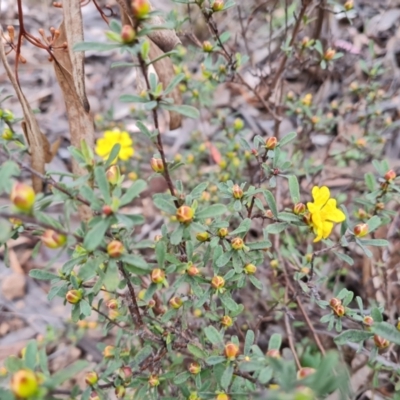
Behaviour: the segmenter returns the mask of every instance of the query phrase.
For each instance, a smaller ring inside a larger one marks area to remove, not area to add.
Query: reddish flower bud
[[[271,349],[267,351],[266,355],[269,357],[279,359],[281,357],[280,352],[278,349]]]
[[[201,232],[196,234],[196,239],[201,242],[205,242],[210,240],[210,234],[207,232]]]
[[[28,369],[18,370],[12,377],[11,380],[11,390],[17,398],[25,399],[30,397],[34,395],[37,391],[39,387],[39,383],[37,378],[34,372]]]
[[[64,235],[58,233],[53,230],[47,229],[44,233],[41,238],[42,243],[47,247],[50,248],[54,249],[62,247],[66,243],[67,239],[68,238]]]
[[[120,241],[116,240],[112,240],[107,246],[107,253],[110,257],[114,258],[118,258],[119,257],[123,254],[124,250],[124,246],[123,245]]]
[[[238,184],[235,184],[232,189],[232,193],[234,198],[237,199],[241,199],[243,197],[244,193],[243,191]]]
[[[364,223],[363,224],[359,224],[355,226],[353,231],[356,237],[361,238],[365,236],[369,233],[368,229],[368,225]]]
[[[385,204],[382,202],[378,202],[375,207],[377,209],[375,210],[381,211],[385,209]]]
[[[213,49],[213,45],[208,41],[204,41],[202,45],[202,47],[203,51],[209,53],[210,51],[211,53]]]
[[[232,238],[231,245],[233,249],[239,251],[237,250],[241,250],[245,247],[243,239],[239,237],[237,237],[233,239]]]
[[[390,344],[390,342],[386,339],[380,336],[376,335],[374,335],[373,339],[375,344],[378,349],[382,350],[387,348]]]
[[[119,375],[124,381],[128,381],[132,378],[133,374],[132,368],[128,366],[124,366],[122,367],[121,367]]]
[[[389,182],[393,181],[396,177],[396,172],[393,170],[388,170],[390,171],[386,172],[385,177],[384,175],[385,180]]]
[[[150,299],[147,305],[148,308],[152,308],[155,307],[156,303],[154,299]]]
[[[237,355],[239,352],[239,347],[235,344],[231,342],[230,342],[226,344],[224,350],[225,356],[229,359],[235,359]]]
[[[213,4],[212,5],[212,10],[215,12],[222,11],[224,7],[224,1],[222,0],[215,0]]]
[[[373,325],[374,321],[372,317],[370,316],[365,316],[363,319],[363,323],[364,327],[368,330],[370,330],[370,327]]]
[[[117,299],[111,299],[107,302],[107,306],[110,310],[114,310],[118,309],[119,306],[118,301]]]
[[[212,278],[211,285],[214,289],[220,289],[224,287],[225,283],[225,281],[223,277],[219,276],[215,276]]]
[[[68,302],[71,304],[75,304],[79,303],[82,298],[82,292],[79,290],[69,290],[66,294],[65,299],[66,297],[67,302]]]
[[[232,326],[233,325],[233,321],[231,317],[227,315],[225,315],[221,318],[220,322],[223,327],[228,328]]]
[[[121,175],[119,167],[116,165],[112,165],[106,172],[106,177],[109,183],[113,185],[116,185],[119,181],[121,177]]]
[[[225,238],[228,234],[229,233],[227,228],[220,228],[217,233],[220,238]]]
[[[180,207],[179,207],[176,214],[176,217],[179,222],[182,223],[188,224],[188,223],[192,222],[194,216],[194,212],[192,208],[188,206],[184,205]]]
[[[199,274],[199,270],[196,266],[192,265],[190,265],[187,269],[186,271],[189,276],[195,276]]]
[[[278,141],[276,137],[268,137],[265,143],[265,147],[269,150],[271,150],[275,149],[278,144]]]
[[[149,385],[152,387],[157,387],[160,383],[159,379],[157,375],[151,375],[148,380]]]
[[[307,367],[303,367],[305,368],[301,368],[297,373],[297,379],[300,380],[305,378],[309,376],[314,373],[315,373],[316,370],[313,368]]]
[[[271,210],[267,209],[269,210],[266,210],[264,216],[265,214],[265,217],[272,219],[274,218],[274,216]]]
[[[330,307],[333,308],[334,308],[342,304],[341,300],[336,298],[332,298],[329,303]]]
[[[95,371],[91,371],[91,372],[86,373],[85,378],[85,383],[90,386],[91,386],[95,385],[98,381],[98,375]]]
[[[109,205],[104,205],[102,208],[102,213],[106,216],[112,215],[113,213],[112,207]]]
[[[337,305],[337,306],[333,308],[333,312],[340,318],[344,316],[346,311],[345,312],[345,307],[342,305]]]
[[[162,159],[158,158],[152,158],[150,161],[151,168],[152,168],[154,172],[159,173],[163,173],[165,169],[164,166]]]
[[[172,297],[169,301],[170,306],[175,309],[179,309],[182,306],[183,302],[181,298],[176,296],[174,297]]]
[[[150,4],[149,4],[148,0],[133,0],[132,3],[132,8],[134,16],[138,19],[143,19],[147,17],[151,10]]]
[[[162,270],[158,268],[157,268],[153,270],[151,274],[151,279],[153,283],[157,284],[162,283],[165,279],[165,272]]]
[[[97,393],[98,392],[92,391],[90,394],[90,395],[89,399],[92,400],[100,400],[100,398]]]
[[[311,226],[312,226],[312,217],[311,213],[307,212],[303,215],[303,221],[306,225]]]
[[[201,368],[200,364],[196,362],[193,362],[189,365],[188,370],[191,374],[196,375],[200,373],[201,372]]]
[[[21,212],[28,213],[32,210],[35,200],[35,193],[32,187],[22,183],[16,182],[13,187],[10,196],[11,201],[17,209]]]
[[[132,26],[128,25],[124,25],[122,28],[121,33],[121,39],[123,43],[128,44],[132,43],[135,39],[136,35],[135,31]]]
[[[252,275],[256,273],[257,269],[257,267],[253,264],[249,263],[251,264],[246,264],[244,268],[244,272],[249,275]]]
[[[325,52],[323,58],[325,59],[323,60],[329,61],[333,60],[334,56],[336,55],[336,51],[334,49],[330,48],[328,48]]]
[[[299,215],[305,213],[306,209],[306,208],[305,204],[301,203],[296,203],[293,208],[293,210],[294,214]]]
[[[106,358],[113,358],[115,355],[115,347],[113,346],[106,346],[103,351],[103,356]]]

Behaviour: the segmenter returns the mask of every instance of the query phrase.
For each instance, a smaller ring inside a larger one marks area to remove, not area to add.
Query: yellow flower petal
[[[322,235],[323,239],[324,239],[328,238],[331,233],[333,229],[333,223],[328,221],[326,221],[323,223],[322,230]]]
[[[132,147],[128,147],[126,148],[122,148],[119,153],[119,158],[124,161],[125,161],[132,157],[134,153],[134,149]]]
[[[312,190],[312,195],[314,200],[315,206],[319,207],[320,210],[324,205],[325,205],[328,200],[330,196],[330,192],[328,188],[324,186],[320,188],[316,186],[314,186]]]
[[[335,199],[329,199],[326,204],[323,208],[322,211],[325,215],[325,219],[337,223],[342,222],[346,219],[345,215],[341,210],[337,208],[336,201]]]

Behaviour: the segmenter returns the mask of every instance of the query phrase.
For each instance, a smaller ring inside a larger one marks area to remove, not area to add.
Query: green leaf
[[[208,365],[216,365],[221,363],[227,360],[226,359],[226,358],[222,356],[211,356],[205,360]]]
[[[57,275],[47,271],[39,269],[32,269],[31,271],[30,269],[29,276],[31,277],[38,280],[48,280],[59,279],[61,278]]]
[[[394,326],[386,322],[374,322],[374,323],[371,328],[371,331],[376,334],[383,337],[384,338],[395,344],[400,345],[400,331]]]
[[[160,268],[164,268],[165,261],[165,257],[167,253],[167,247],[165,243],[166,242],[160,241],[156,243],[155,249],[157,262]]]
[[[247,218],[245,219],[244,219],[236,229],[229,234],[232,236],[234,236],[246,234],[249,230],[251,226],[251,219]]]
[[[369,172],[365,174],[364,177],[366,185],[369,191],[372,192],[375,190],[375,185],[376,183],[374,175],[370,172]]]
[[[178,113],[184,116],[194,119],[198,119],[200,116],[199,110],[191,106],[185,105],[173,105],[164,103],[160,103],[161,107],[169,111],[173,111]]]
[[[129,265],[131,265],[144,270],[149,270],[149,266],[147,262],[140,256],[133,254],[123,254],[120,258],[123,262]]]
[[[170,82],[167,87],[164,91],[164,95],[167,95],[172,92],[173,89],[185,78],[185,74],[183,73],[179,73],[181,74],[176,75]]]
[[[62,383],[70,379],[75,377],[75,376],[89,365],[90,364],[86,361],[82,360],[77,361],[71,365],[52,375],[50,382],[49,382],[53,388],[59,388]]]
[[[281,139],[279,141],[279,146],[284,146],[292,141],[297,137],[297,133],[295,132],[291,132],[286,135]]]
[[[377,229],[381,224],[381,218],[377,216],[373,216],[366,222],[368,226],[368,232],[371,232]]]
[[[271,337],[268,344],[268,350],[270,350],[274,349],[279,350],[281,346],[282,340],[282,338],[280,334],[274,333]]]
[[[264,385],[266,384],[272,379],[273,375],[273,368],[270,366],[266,366],[268,367],[264,367],[260,372],[257,379],[258,379],[259,382]]]
[[[354,266],[354,260],[349,256],[343,253],[338,252],[336,251],[332,251],[335,256],[336,256],[343,261],[352,266],[353,264]]]
[[[109,183],[106,176],[105,169],[101,166],[99,166],[95,168],[94,173],[96,182],[106,203],[109,204],[111,203],[110,190]]]
[[[181,243],[184,231],[184,226],[180,224],[171,234],[170,236],[170,240],[172,245],[177,245]]]
[[[86,317],[90,316],[92,311],[90,304],[84,299],[79,302],[80,310],[81,314],[85,316]]]
[[[187,349],[188,347],[188,350],[193,356],[197,358],[204,359],[207,357],[207,353],[198,347],[192,344],[188,344]]]
[[[118,156],[121,149],[121,145],[118,143],[113,146],[113,147],[105,164],[105,168],[108,168],[116,158]]]
[[[174,384],[179,385],[183,384],[185,382],[190,378],[191,374],[188,372],[184,372],[182,373],[177,375],[173,380]]]
[[[349,342],[356,343],[360,343],[368,339],[372,336],[372,333],[370,332],[353,329],[348,329],[340,334],[334,338],[335,343],[339,345],[345,345],[349,343]]]
[[[292,201],[295,204],[299,202],[300,200],[300,189],[297,177],[295,175],[291,175],[288,179],[289,189]]]
[[[226,265],[230,260],[233,254],[233,251],[225,251],[225,252],[221,254],[221,255],[216,261],[216,266],[220,268]]]
[[[206,189],[208,185],[208,182],[203,182],[199,184],[191,191],[190,196],[194,199],[195,199],[199,198]]]
[[[255,337],[254,331],[253,331],[249,329],[246,333],[244,348],[244,354],[247,355],[249,354],[251,347],[254,343]]]
[[[173,202],[172,201],[168,201],[160,197],[156,197],[154,195],[153,199],[153,202],[156,207],[162,211],[170,215],[175,215],[177,210]]]
[[[203,219],[215,217],[219,216],[225,213],[226,211],[226,206],[225,206],[221,204],[216,204],[209,206],[198,211],[196,211],[195,216],[198,219]]]
[[[264,229],[264,233],[269,234],[278,234],[285,230],[289,225],[285,222],[281,222],[277,223],[270,224]]]
[[[101,243],[109,226],[110,222],[108,219],[101,219],[98,223],[93,226],[87,233],[84,239],[83,246],[86,250],[91,251],[95,250]]]
[[[207,338],[211,343],[215,345],[217,344],[221,344],[223,341],[222,337],[218,330],[214,327],[213,326],[209,326],[205,328],[204,327],[204,332]]]
[[[37,342],[33,340],[31,340],[26,347],[24,358],[26,367],[32,370],[34,370],[37,364],[38,360],[38,351]]]
[[[294,214],[287,212],[280,212],[278,215],[278,219],[287,222],[299,222],[300,220],[300,218]]]
[[[246,243],[246,246],[252,250],[263,250],[272,246],[272,243],[268,240],[264,240],[264,241],[248,243]]]
[[[264,190],[264,196],[275,218],[279,217],[278,216],[278,211],[274,196],[273,195],[270,191],[266,190]]]
[[[262,290],[263,288],[263,284],[253,275],[249,275],[249,279],[250,281],[257,289]]]
[[[387,240],[383,239],[358,239],[359,242],[363,244],[361,245],[368,246],[375,246],[384,247],[389,245],[389,243]]]
[[[220,383],[222,388],[225,390],[227,390],[232,380],[234,368],[232,364],[229,364],[223,373],[221,377]]]
[[[107,290],[112,292],[116,290],[118,286],[121,281],[121,277],[120,277],[117,264],[115,261],[116,260],[112,260],[108,263],[107,267],[106,274],[105,272],[104,284]]]
[[[128,204],[132,202],[132,200],[140,195],[140,193],[144,191],[147,186],[146,182],[143,180],[139,179],[133,183],[122,197],[120,201],[120,205],[121,207]]]

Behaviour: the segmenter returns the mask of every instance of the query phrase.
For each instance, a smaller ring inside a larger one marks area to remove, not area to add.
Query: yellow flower
[[[314,186],[312,190],[312,195],[315,202],[307,202],[307,208],[311,215],[311,225],[316,236],[313,242],[317,242],[328,237],[332,231],[334,223],[339,223],[345,221],[345,214],[337,208],[336,200],[330,197],[330,191],[326,186],[320,187]]]
[[[109,156],[114,145],[119,144],[121,147],[118,155],[113,161],[113,163],[117,162],[118,158],[124,161],[128,160],[130,158],[134,155],[134,149],[132,145],[132,140],[129,135],[126,131],[120,131],[118,128],[113,130],[105,131],[103,137],[97,140],[96,148],[95,151],[97,155],[101,157],[105,160],[107,160]]]

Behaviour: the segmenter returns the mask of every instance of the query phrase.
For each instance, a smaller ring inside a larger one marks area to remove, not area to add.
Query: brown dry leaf
[[[3,42],[0,39],[0,58],[2,61],[8,77],[14,88],[23,111],[24,119],[22,126],[24,133],[27,146],[28,145],[31,156],[31,167],[39,173],[44,174],[45,170],[45,163],[51,161],[50,149],[50,145],[47,139],[40,130],[38,123],[30,106],[24,94],[21,89],[17,80],[9,64],[6,56]],[[39,177],[32,175],[32,181],[33,187],[36,193],[41,192],[43,187],[43,182]],[[2,28],[0,25],[0,38],[3,34]]]
[[[85,94],[83,52],[80,56],[72,50],[77,41],[83,41],[83,36],[82,19],[79,4],[75,2],[71,2],[67,7],[63,7],[64,19],[59,28],[60,35],[56,41],[55,46],[60,48],[54,50],[54,66],[57,79],[64,96],[70,131],[72,145],[78,148],[82,147],[80,142],[85,141],[88,147],[94,149],[94,124],[92,115],[89,112],[89,105]],[[89,220],[92,215],[90,208],[82,205],[79,209],[80,216],[83,221]],[[77,162],[73,159],[73,172],[79,176],[86,174],[86,170],[80,167]],[[62,48],[62,44],[68,42],[68,50]]]
[[[26,277],[22,274],[16,272],[6,276],[2,280],[1,287],[1,291],[4,298],[11,301],[19,298],[23,298],[25,294],[26,282]]]

